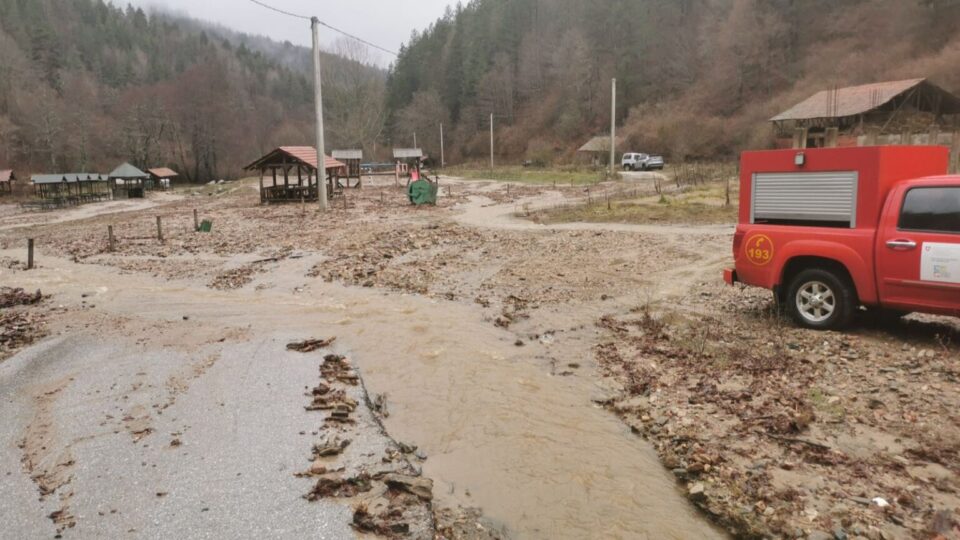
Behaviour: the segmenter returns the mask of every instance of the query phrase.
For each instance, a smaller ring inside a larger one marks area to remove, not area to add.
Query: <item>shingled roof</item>
[[[281,146],[248,165],[243,169],[248,170],[260,168],[261,164],[270,162],[276,159],[288,158],[292,166],[298,161],[315,169],[317,168],[317,153],[315,147],[305,146]],[[342,162],[325,155],[325,169],[327,170],[340,168],[345,166]]]
[[[802,120],[824,118],[839,118],[863,114],[883,106],[909,91],[922,86],[940,97],[939,112],[946,114],[960,114],[960,98],[922,78],[876,83],[821,91],[770,119],[772,121]]]

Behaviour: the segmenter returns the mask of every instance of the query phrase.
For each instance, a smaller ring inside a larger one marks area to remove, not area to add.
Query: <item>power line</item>
[[[267,4],[258,0],[249,0],[252,2],[260,6],[284,15],[306,20],[311,20],[311,17],[306,16],[293,13],[283,10]]]
[[[400,56],[396,52],[377,45],[357,36],[335,27],[314,17],[307,16],[294,13],[281,9],[265,3],[259,0],[248,0],[251,2],[265,8],[284,15],[305,20],[312,20],[316,19],[317,23],[327,28],[366,45],[370,47],[395,56]]]
[[[359,37],[334,27],[322,21],[318,20],[319,24],[341,34],[345,36],[353,39],[371,47],[394,56],[399,56],[398,53],[384,48],[365,40]]]

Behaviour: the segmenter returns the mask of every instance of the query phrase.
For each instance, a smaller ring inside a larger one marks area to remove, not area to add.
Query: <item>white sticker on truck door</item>
[[[927,281],[953,283],[960,283],[960,243],[955,244],[941,243],[922,243],[920,280]]]

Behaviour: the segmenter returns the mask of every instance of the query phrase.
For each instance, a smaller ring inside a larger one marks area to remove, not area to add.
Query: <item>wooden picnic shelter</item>
[[[283,202],[316,201],[318,197],[318,180],[317,153],[315,147],[303,146],[281,146],[243,168],[248,171],[257,170],[260,174],[260,194],[261,204]],[[325,156],[324,170],[328,197],[332,197],[339,189],[336,179],[344,174],[345,164],[329,156]],[[264,184],[264,176],[268,176],[273,180],[270,186]]]
[[[345,165],[341,175],[338,175],[337,180],[339,185],[341,179],[345,179],[346,183],[342,184],[346,187],[350,187],[350,180],[356,178],[356,183],[355,188],[360,188],[362,185],[361,168],[361,164],[363,152],[357,149],[349,150],[332,150],[332,157]]]
[[[12,193],[13,182],[17,181],[13,170],[0,170],[0,195],[7,193],[7,194]]]
[[[148,189],[152,189],[167,190],[171,188],[173,179],[179,174],[170,168],[162,167],[148,169],[147,173],[150,175],[150,181],[148,185]]]
[[[108,175],[108,179],[112,184],[113,192],[115,198],[143,198],[147,182],[151,176],[129,163],[123,163]]]
[[[36,196],[50,206],[58,207],[63,206],[69,206],[91,202],[96,202],[111,199],[110,185],[106,176],[96,173],[65,173],[63,174],[38,174],[31,177]]]

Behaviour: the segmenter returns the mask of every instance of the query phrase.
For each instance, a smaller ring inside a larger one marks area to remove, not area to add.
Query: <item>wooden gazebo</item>
[[[315,147],[303,146],[282,146],[268,153],[256,161],[243,168],[249,171],[258,170],[260,174],[260,193],[261,203],[312,201],[318,200],[317,181],[317,153]],[[324,155],[326,185],[328,196],[332,196],[336,190],[336,177],[342,173],[345,167],[344,163]],[[272,185],[264,186],[264,178],[268,173],[272,179]]]
[[[345,166],[342,174],[338,175],[338,184],[342,178],[346,180],[345,187],[350,187],[350,179],[356,179],[356,188],[360,188],[362,184],[361,172],[362,150],[332,150],[332,157],[338,161],[342,162]]]
[[[7,194],[12,193],[13,182],[17,181],[13,170],[0,170],[0,195],[7,193]]]
[[[108,176],[108,178],[112,184],[114,198],[143,198],[146,184],[151,176],[129,163],[123,163],[111,172]]]

